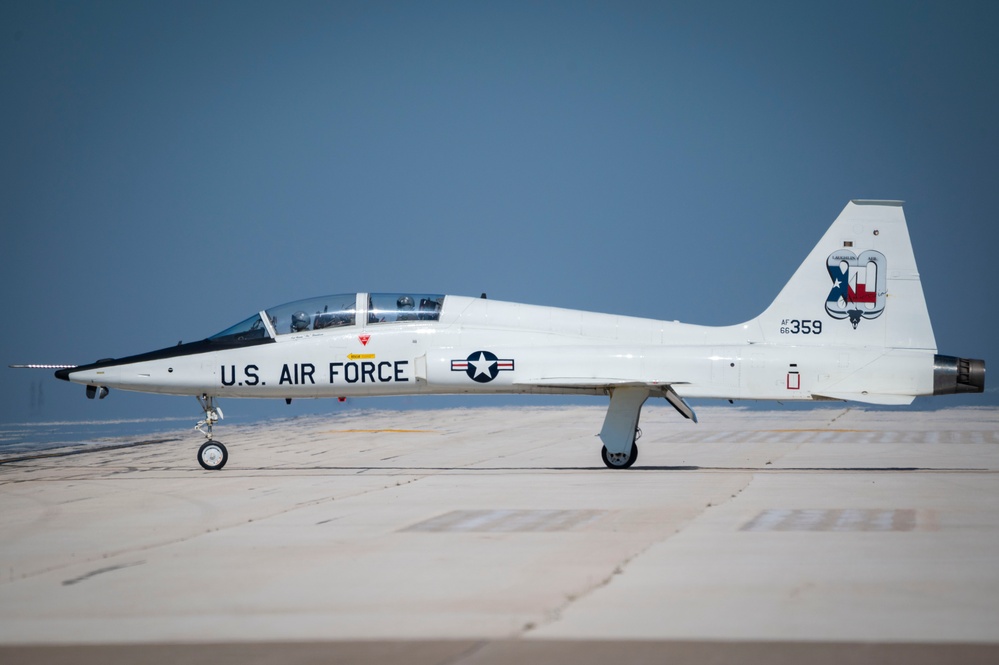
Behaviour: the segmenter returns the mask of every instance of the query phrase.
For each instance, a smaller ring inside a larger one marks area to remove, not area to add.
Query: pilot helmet
[[[414,309],[414,303],[413,299],[409,296],[401,296],[397,301],[397,309]]]
[[[296,332],[308,329],[310,322],[310,317],[305,311],[299,311],[292,314],[291,331]]]

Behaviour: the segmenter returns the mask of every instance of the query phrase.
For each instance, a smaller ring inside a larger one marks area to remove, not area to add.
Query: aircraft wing
[[[514,383],[514,387],[564,388],[597,389],[611,389],[619,387],[635,387],[648,386],[650,390],[657,390],[664,384],[652,384],[629,379],[566,377],[564,378],[552,378],[538,379],[525,382]]]
[[[662,383],[656,382],[642,382],[631,379],[625,379],[570,377],[553,377],[533,380],[529,382],[515,383],[514,386],[525,388],[530,387],[543,389],[548,388],[568,389],[577,388],[581,390],[605,390],[612,394],[615,390],[624,388],[628,389],[643,388],[647,389],[650,396],[662,396],[685,418],[689,419],[696,423],[697,417],[694,411],[672,387],[674,385],[681,385],[689,382]]]
[[[914,400],[914,395],[903,395],[872,393],[871,394],[852,392],[820,391],[812,393],[813,398],[859,402],[864,403],[882,405],[910,405]]]

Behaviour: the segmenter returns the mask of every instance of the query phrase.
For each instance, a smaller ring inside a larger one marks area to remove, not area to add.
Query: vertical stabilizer
[[[769,307],[757,320],[766,342],[802,346],[834,345],[936,350],[936,345],[904,216],[901,202],[853,200],[848,204]]]

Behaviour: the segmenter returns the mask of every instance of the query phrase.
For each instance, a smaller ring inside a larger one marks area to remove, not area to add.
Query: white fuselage
[[[106,388],[198,396],[206,416],[198,425],[209,439],[198,454],[205,469],[220,469],[227,461],[226,449],[212,440],[211,426],[221,415],[214,398],[302,398],[461,393],[567,393],[608,395],[611,400],[599,435],[605,465],[625,469],[637,459],[636,435],[641,409],[648,397],[664,397],[684,418],[697,419],[686,398],[801,400],[841,400],[894,405],[909,404],[916,396],[983,392],[986,368],[983,360],[939,355],[901,205],[890,201],[850,201],[765,311],[750,321],[736,326],[712,327],[464,297],[421,293],[346,293],[301,300],[264,310],[206,340],[125,358],[57,370],[57,378],[87,384],[87,397],[106,396]]]
[[[267,343],[120,364],[71,372],[69,380],[92,385],[154,393],[253,398],[288,398],[461,393],[604,393],[618,385],[672,386],[679,396],[742,399],[809,399],[834,395],[932,394],[933,351],[769,344],[757,321],[729,327],[712,327],[448,295],[437,321],[366,322],[367,294],[358,294],[356,325],[278,335]],[[878,383],[890,376],[890,391]]]

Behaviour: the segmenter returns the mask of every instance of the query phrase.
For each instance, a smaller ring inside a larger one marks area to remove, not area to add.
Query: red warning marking
[[[786,385],[789,390],[800,390],[800,376],[798,372],[789,372],[787,375],[787,380]]]
[[[358,339],[362,344],[362,345],[366,346],[370,338],[370,334],[366,334],[362,335],[359,335]]]

